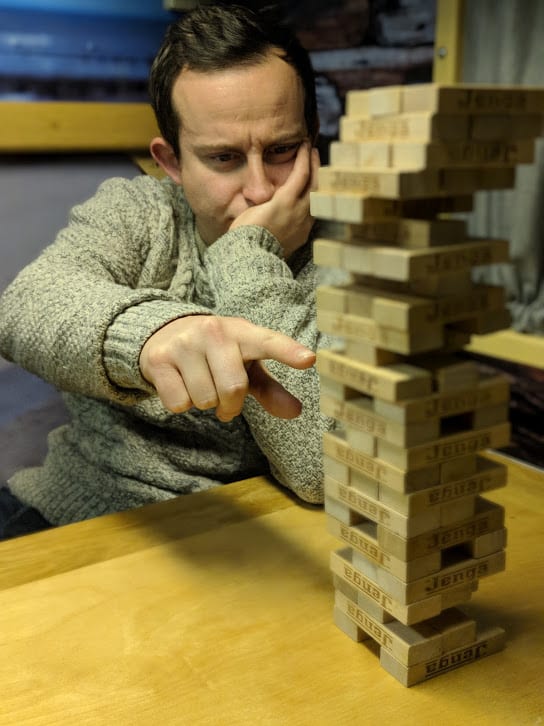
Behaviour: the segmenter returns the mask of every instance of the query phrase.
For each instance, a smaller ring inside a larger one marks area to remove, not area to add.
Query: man
[[[12,283],[0,301],[0,352],[65,391],[72,422],[49,435],[49,452],[42,467],[17,473],[2,491],[7,522],[3,537],[12,535],[11,525],[32,519],[31,528],[62,524],[201,490],[268,471],[307,502],[322,502],[321,433],[334,424],[319,413],[318,377],[313,365],[320,340],[315,321],[316,270],[311,262],[309,192],[315,184],[319,160],[314,146],[318,125],[313,77],[309,59],[292,34],[277,24],[270,24],[244,7],[200,7],[171,26],[151,70],[150,93],[162,136],[151,140],[151,153],[168,177],[163,183],[149,177],[105,182],[91,200],[72,209],[69,225],[49,248]]]

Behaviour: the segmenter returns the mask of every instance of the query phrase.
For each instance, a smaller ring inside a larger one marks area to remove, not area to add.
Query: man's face
[[[173,86],[173,101],[181,120],[179,182],[195,215],[198,230],[206,243],[211,244],[229,229],[231,223],[248,207],[265,203],[286,180],[292,169],[300,144],[308,136],[304,116],[304,92],[302,84],[293,68],[272,51],[266,60],[256,65],[235,67],[212,73],[183,70]]]

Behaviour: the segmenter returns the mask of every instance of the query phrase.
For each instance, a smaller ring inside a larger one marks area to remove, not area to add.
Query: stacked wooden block
[[[331,165],[320,169],[318,190],[311,195],[312,215],[332,221],[330,238],[314,241],[315,264],[351,272],[349,283],[317,289],[318,328],[339,337],[339,348],[318,352],[322,411],[342,423],[340,429],[324,436],[325,502],[329,530],[344,544],[330,559],[335,586],[335,623],[354,639],[376,641],[382,666],[407,687],[502,649],[505,635],[503,629],[476,622],[457,607],[471,598],[481,579],[504,570],[506,537],[503,508],[481,495],[506,484],[505,467],[480,455],[484,450],[509,443],[508,384],[501,376],[484,374],[475,363],[458,355],[473,333],[482,334],[509,326],[503,289],[473,282],[473,267],[509,261],[507,240],[468,238],[465,222],[453,213],[471,210],[475,191],[514,187],[516,165],[533,161],[535,138],[541,133],[544,89],[427,84],[349,92],[339,140],[331,145]]]

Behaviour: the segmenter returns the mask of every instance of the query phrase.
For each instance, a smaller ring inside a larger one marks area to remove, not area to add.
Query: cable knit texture
[[[142,378],[138,363],[141,346],[155,331],[176,318],[193,314],[213,314],[243,317],[259,325],[280,330],[313,349],[331,343],[317,332],[315,318],[316,271],[307,245],[285,262],[279,242],[264,228],[253,226],[235,228],[200,254],[193,216],[180,188],[169,182],[141,176],[131,181],[116,178],[103,183],[93,198],[72,210],[69,224],[37,260],[22,271],[0,299],[0,353],[63,390],[72,421],[49,436],[49,453],[42,467],[20,471],[8,482],[17,497],[38,509],[52,523],[61,524],[205,489],[268,471],[305,501],[322,502],[321,434],[335,424],[319,413],[319,384],[316,370],[298,371],[272,361],[267,364],[274,375],[304,403],[300,417],[289,422],[271,416],[250,396],[241,415],[229,423],[219,422],[211,411],[173,415],[163,407],[152,386]]]

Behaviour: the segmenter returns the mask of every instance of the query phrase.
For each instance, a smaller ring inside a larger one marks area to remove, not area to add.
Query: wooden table
[[[381,668],[373,652],[342,634],[332,623],[333,594],[328,562],[330,551],[340,545],[326,531],[322,510],[302,505],[263,477],[201,494],[65,527],[0,544],[0,722],[1,726],[95,724],[115,726],[205,724],[216,726],[304,724],[330,726],[349,724],[493,724],[542,724],[544,713],[544,473],[510,462],[510,484],[490,497],[506,506],[509,535],[507,571],[482,581],[471,606],[508,630],[508,643],[505,651],[407,690]]]

